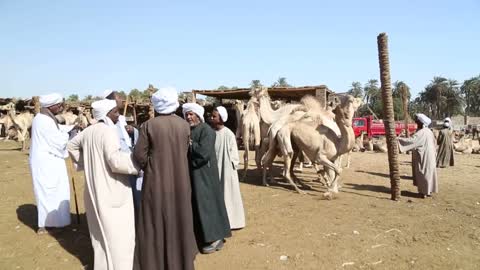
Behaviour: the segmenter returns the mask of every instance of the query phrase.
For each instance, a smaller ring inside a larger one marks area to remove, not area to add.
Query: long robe
[[[194,269],[193,261],[198,252],[193,229],[193,217],[191,200],[191,185],[188,167],[188,148],[190,132],[189,125],[181,118],[175,115],[160,115],[142,124],[139,137],[134,149],[134,156],[144,172],[141,201],[137,225],[137,243],[135,251],[135,264],[134,269],[151,270]]]
[[[438,149],[437,156],[437,167],[441,167],[454,166],[454,152],[452,140],[452,135],[451,131],[447,128],[443,128],[439,133],[437,140],[437,143],[439,147]]]
[[[398,138],[400,150],[404,152],[412,150],[412,162],[414,185],[418,187],[418,192],[424,195],[429,195],[438,192],[438,178],[436,168],[436,151],[435,147],[436,143],[434,135],[432,131],[426,127],[424,127],[416,132],[411,138]]]
[[[216,131],[215,149],[219,172],[220,181],[224,183],[224,199],[230,225],[231,229],[239,229],[245,227],[245,214],[241,194],[237,169],[240,163],[235,134],[231,130],[224,126],[222,129]]]
[[[128,174],[138,174],[132,159],[131,155],[121,151],[118,134],[116,128],[100,122],[87,128],[70,141],[67,147],[75,163],[80,162],[85,172],[86,186],[84,192],[84,201],[90,235],[94,252],[94,270],[131,270],[133,266],[135,239],[134,208],[131,188],[128,179]]]
[[[69,225],[71,221],[70,216],[70,188],[65,159],[68,155],[66,148],[69,136],[67,132],[59,125],[55,121],[53,115],[50,117],[42,113],[38,113],[34,118],[32,124],[32,131],[29,161],[38,213],[38,227],[63,227]]]
[[[216,135],[214,130],[204,122],[192,128],[191,133],[192,146],[191,144],[190,162],[192,183],[193,201],[193,207],[195,222],[195,229],[198,242],[202,244],[209,243],[231,236],[230,226],[225,206],[223,190],[224,184],[219,177],[218,165],[215,152],[215,139]]]

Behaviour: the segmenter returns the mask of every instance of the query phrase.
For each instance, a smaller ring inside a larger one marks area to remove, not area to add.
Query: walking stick
[[[72,184],[74,196],[75,206],[77,220],[77,224],[80,224],[80,217],[78,208],[78,204],[76,190],[75,184],[74,173],[73,164],[71,158],[69,158],[67,162],[68,164],[68,168],[70,172]]]

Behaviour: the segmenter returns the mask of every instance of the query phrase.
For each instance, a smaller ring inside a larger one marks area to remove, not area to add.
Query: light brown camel
[[[9,129],[13,126],[13,121],[9,114],[8,113],[3,115],[0,118],[0,129],[1,131],[2,127],[5,127],[5,135],[6,135],[4,139],[7,140],[9,139],[8,133]]]
[[[300,111],[293,112],[292,116],[287,123],[280,128],[275,136],[276,141],[284,157],[284,176],[295,189],[298,193],[305,194],[292,180],[293,175],[292,164],[295,160],[298,151],[302,151],[316,164],[324,166],[325,174],[323,177],[327,178],[329,190],[325,195],[331,196],[331,192],[338,193],[338,178],[342,171],[338,158],[342,155],[347,153],[353,148],[355,141],[355,136],[352,127],[352,121],[354,113],[359,104],[358,100],[349,95],[339,97],[340,104],[336,106],[333,112],[335,115],[335,120],[341,135],[329,122],[328,113],[318,104],[317,109],[308,111],[303,113]],[[267,152],[264,158],[267,164],[273,159],[271,154]],[[267,183],[264,176],[264,184]]]
[[[10,110],[9,112],[9,116],[11,117],[14,124],[13,126],[17,129],[17,137],[18,141],[22,142],[22,151],[27,149],[26,148],[26,142],[29,137],[29,129],[31,128],[33,120],[34,115],[31,112],[27,111],[21,113],[17,115],[14,110]]]
[[[258,113],[258,101],[256,97],[252,96],[248,102],[247,107],[244,112],[241,118],[242,120],[242,135],[244,147],[244,171],[242,179],[243,180],[245,179],[247,172],[249,163],[249,155],[250,145],[253,144],[255,151],[255,160],[258,168],[260,168],[260,157],[258,156],[260,145],[260,119]]]
[[[240,100],[235,100],[234,106],[236,117],[237,124],[236,133],[236,138],[237,140],[241,138],[242,138],[242,127],[243,127],[242,123],[242,119],[244,111],[244,102]]]

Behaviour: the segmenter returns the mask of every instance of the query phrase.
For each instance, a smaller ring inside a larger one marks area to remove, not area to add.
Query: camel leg
[[[350,168],[351,158],[351,151],[347,153],[347,161],[346,168]]]
[[[302,194],[306,194],[305,192],[299,189],[292,179],[290,172],[290,168],[292,164],[291,162],[292,160],[290,156],[290,155],[286,154],[288,155],[284,155],[284,177],[287,179],[291,186],[293,186],[298,193],[304,195]]]
[[[243,155],[244,161],[244,170],[242,178],[242,182],[245,181],[246,175],[247,175],[248,165],[248,161],[249,149],[249,145],[248,143],[244,143],[244,157]]]
[[[262,158],[261,163],[263,170],[262,183],[264,186],[268,186],[268,184],[266,180],[267,176],[267,169],[270,168],[270,177],[272,177],[271,169],[272,167],[273,161],[275,157],[276,154],[274,149],[268,149],[268,150]]]

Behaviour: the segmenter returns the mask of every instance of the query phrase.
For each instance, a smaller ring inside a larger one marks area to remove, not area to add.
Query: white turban
[[[111,94],[115,91],[114,90],[108,89],[106,90],[102,93],[101,97],[106,98]]]
[[[191,111],[195,113],[200,119],[203,123],[204,121],[204,116],[203,118],[204,112],[204,108],[201,106],[195,103],[186,103],[182,105],[183,110],[183,114],[186,119],[186,113]]]
[[[63,97],[61,94],[55,93],[51,93],[53,94],[49,94],[41,96],[40,96],[39,100],[41,107],[49,107],[63,102]]]
[[[116,101],[114,100],[103,99],[103,100],[96,101],[91,104],[91,106],[93,110],[93,114],[94,118],[98,121],[102,120],[106,122],[109,122],[107,118],[107,114],[114,108],[117,106]]]
[[[223,122],[226,122],[228,118],[228,114],[226,108],[222,106],[218,106],[217,108],[216,106],[216,109],[218,112]]]
[[[450,123],[453,121],[448,117],[444,119],[444,122],[449,122]]]
[[[429,118],[425,115],[421,113],[417,113],[419,114],[416,114],[416,116],[419,120],[421,122],[426,126],[429,126],[431,122],[431,119]]]
[[[165,88],[160,88],[157,92],[152,95],[151,100],[152,103],[156,112],[160,114],[170,114],[176,111],[176,110],[179,106],[178,97],[177,91],[173,88],[172,87],[169,87]]]
[[[449,128],[451,124],[449,123],[451,122],[445,121],[443,124],[444,127]]]

